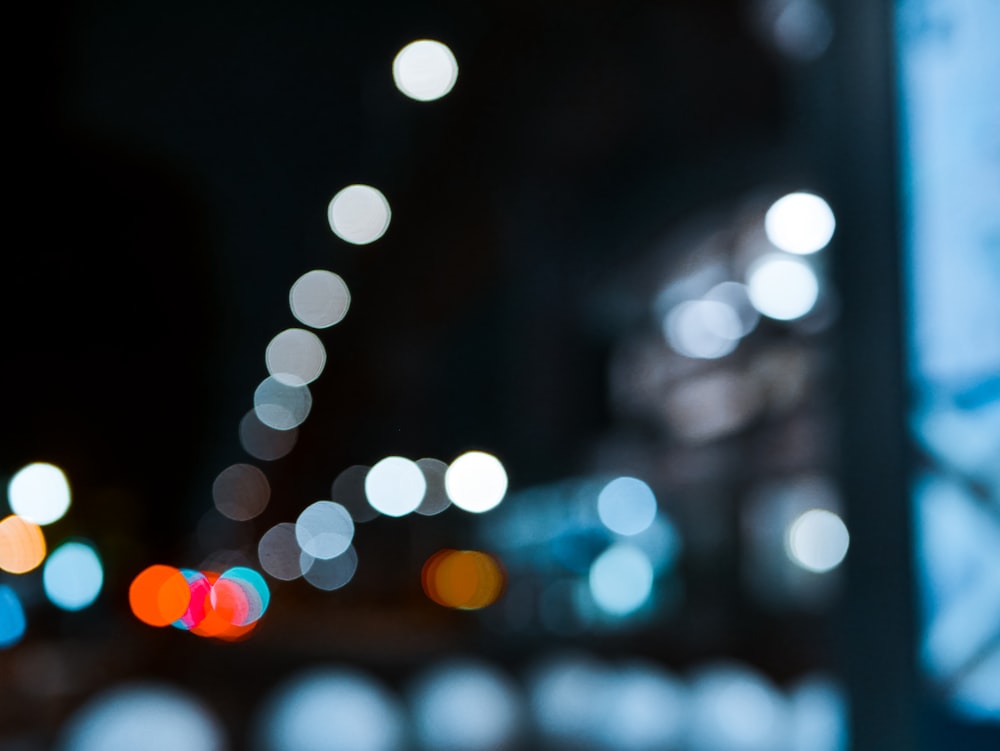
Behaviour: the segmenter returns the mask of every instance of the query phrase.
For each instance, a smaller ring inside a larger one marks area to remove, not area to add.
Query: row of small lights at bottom
[[[346,666],[319,666],[295,675],[272,691],[247,723],[259,751],[401,751],[405,749],[445,751],[486,751],[521,747],[532,742],[557,751],[844,751],[848,744],[846,704],[836,683],[823,676],[810,676],[782,691],[755,669],[736,661],[701,664],[683,678],[655,663],[635,658],[612,665],[585,654],[553,655],[528,668],[520,681],[492,664],[478,660],[455,658],[426,667],[405,686],[402,697],[366,672]],[[160,684],[125,684],[92,699],[74,714],[62,730],[59,751],[167,751],[219,751],[226,748],[226,730],[205,703],[178,688]]]

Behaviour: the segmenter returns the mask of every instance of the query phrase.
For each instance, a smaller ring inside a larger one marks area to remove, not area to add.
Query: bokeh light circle
[[[225,735],[220,723],[198,699],[173,687],[157,684],[131,684],[117,687],[93,697],[69,719],[62,730],[59,751],[203,751],[222,751],[226,748]]]
[[[295,525],[296,539],[302,551],[317,559],[332,559],[344,553],[351,544],[354,536],[354,523],[348,510],[340,504],[322,499],[310,505],[300,513]]]
[[[403,748],[406,727],[402,708],[396,698],[382,685],[366,674],[349,669],[332,667],[316,669],[296,676],[278,689],[263,708],[256,734],[260,739],[262,751],[399,751]]]
[[[359,245],[369,244],[381,238],[388,229],[391,219],[391,210],[387,199],[378,189],[367,185],[355,184],[344,188],[331,199],[328,208],[328,222],[333,232],[340,238],[349,243]]]
[[[778,199],[767,211],[765,217],[765,233],[772,244],[784,251],[797,254],[809,254],[819,251],[828,245],[834,234],[836,223],[832,209],[824,199],[815,194],[803,192],[795,192]]]
[[[421,581],[424,592],[431,600],[442,606],[459,609],[474,610],[487,607],[495,602],[503,593],[506,581],[506,575],[500,563],[492,556],[482,551],[443,549],[429,557],[422,568]]]
[[[43,571],[43,586],[48,599],[55,605],[63,610],[76,611],[87,607],[95,601],[103,586],[104,572],[101,560],[94,548],[89,544],[74,541],[65,543],[53,551],[46,561]]]
[[[719,300],[691,300],[680,303],[669,311],[663,322],[663,332],[667,341],[675,351],[686,357],[702,359],[718,359],[733,352],[744,331],[744,326],[737,311],[727,303]]]
[[[23,605],[14,590],[6,585],[0,584],[0,650],[16,645],[22,639],[26,629],[26,619]]]
[[[761,314],[776,320],[795,320],[809,313],[816,304],[819,294],[819,280],[809,264],[799,258],[775,253],[763,255],[748,268],[747,283],[749,297],[754,306]]]
[[[239,425],[239,436],[240,444],[246,452],[255,458],[264,461],[273,461],[288,455],[294,447],[297,441],[298,433],[297,429],[283,430],[276,430],[262,423],[258,418],[255,410],[251,409],[244,415]]]
[[[323,591],[334,591],[347,585],[353,578],[356,572],[358,564],[358,557],[356,549],[352,546],[336,557],[326,560],[313,558],[303,551],[301,565],[304,579],[312,586]]]
[[[312,332],[301,328],[289,328],[275,335],[269,343],[265,352],[265,359],[267,370],[275,379],[292,386],[297,386],[314,382],[323,371],[326,361],[326,350],[318,336]]]
[[[842,519],[835,513],[822,509],[812,509],[799,516],[789,527],[786,538],[787,551],[792,561],[803,568],[818,573],[826,572],[838,566],[846,556],[849,547],[850,535]]]
[[[644,605],[651,595],[654,575],[653,567],[647,555],[639,548],[625,544],[619,544],[610,547],[595,560],[589,571],[589,588],[594,601],[604,612],[617,616],[627,615],[637,610]]]
[[[301,552],[296,535],[296,525],[288,522],[278,524],[269,529],[261,538],[258,545],[258,559],[264,571],[273,578],[284,581],[289,581],[299,578],[302,574],[300,562]]]
[[[35,569],[44,561],[47,550],[45,539],[40,526],[17,515],[9,515],[0,522],[0,570],[15,574],[23,574]]]
[[[450,92],[456,83],[458,74],[458,64],[452,51],[440,41],[421,39],[409,43],[398,52],[393,61],[392,70],[394,82],[401,92],[412,99],[419,101],[431,101],[441,98]]]
[[[350,306],[351,296],[346,283],[338,274],[325,270],[317,269],[308,272],[300,277],[291,287],[289,295],[290,308],[295,318],[305,325],[318,329],[328,328],[340,322],[346,315]]]
[[[469,451],[456,458],[449,466],[445,475],[445,488],[450,499],[458,507],[471,513],[484,513],[494,508],[501,503],[506,494],[508,483],[507,473],[499,459],[491,454],[480,451]]]
[[[388,516],[397,517],[405,516],[418,508],[425,494],[427,485],[423,472],[412,460],[397,456],[390,456],[381,460],[371,467],[365,478],[365,491],[370,505],[379,512]]]
[[[29,521],[42,526],[53,523],[64,516],[71,504],[71,493],[68,480],[61,469],[49,463],[38,462],[27,465],[14,474],[8,485],[8,495],[10,507],[13,513]]]
[[[259,468],[246,464],[238,463],[225,468],[214,480],[212,489],[214,505],[223,516],[236,521],[247,521],[261,514],[268,505],[271,489],[266,476]]]
[[[635,535],[644,531],[652,524],[657,512],[657,501],[651,488],[643,481],[633,477],[619,477],[607,483],[598,496],[598,514],[603,524],[611,531],[623,535]]]
[[[702,667],[692,678],[690,683],[691,697],[688,725],[688,747],[693,751],[715,751],[719,749],[738,751],[772,751],[777,748],[783,748],[789,734],[787,705],[774,687],[757,672],[738,664],[713,664]]]
[[[270,376],[261,382],[254,393],[254,411],[261,423],[274,430],[285,431],[296,428],[305,421],[312,407],[312,399],[309,387],[303,382],[299,383],[293,374],[282,374],[281,378]]]
[[[239,587],[245,597],[248,607],[245,615],[241,613],[241,617],[232,621],[234,626],[247,626],[261,619],[268,609],[271,597],[269,588],[263,577],[256,571],[247,567],[237,566],[226,570],[218,579],[213,586],[212,599],[213,605],[217,606],[218,601],[225,596],[224,591],[220,585],[232,583]]]
[[[445,475],[448,467],[447,463],[435,458],[421,458],[416,463],[423,473],[426,481],[426,491],[423,499],[416,510],[419,515],[431,516],[441,513],[451,505],[451,501],[447,494],[444,483]]]
[[[353,465],[340,472],[332,484],[331,493],[331,499],[346,507],[355,523],[370,521],[378,517],[379,513],[369,504],[365,489],[365,482],[367,475],[371,468],[365,465]]]
[[[191,592],[187,579],[179,569],[169,566],[157,564],[144,569],[131,582],[128,593],[130,606],[133,613],[139,620],[149,625],[160,627],[170,625],[181,619],[188,610],[191,599]]]
[[[490,751],[514,748],[522,729],[524,713],[518,689],[510,678],[492,666],[476,661],[456,661],[433,667],[416,678],[409,691],[411,709],[415,723],[415,734],[421,748],[439,751]]]

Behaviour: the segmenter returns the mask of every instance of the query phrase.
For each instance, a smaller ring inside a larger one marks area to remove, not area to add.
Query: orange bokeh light
[[[35,569],[44,561],[47,551],[43,532],[39,526],[17,515],[9,515],[0,522],[0,569],[13,574],[23,574]]]
[[[184,616],[190,604],[191,592],[187,579],[179,569],[163,565],[153,565],[144,570],[133,579],[129,589],[129,601],[133,614],[144,623],[157,627],[170,625]]]
[[[446,607],[471,610],[483,608],[495,602],[503,592],[506,577],[502,567],[496,559],[484,552],[443,549],[432,555],[424,564],[421,577],[425,594],[433,601]]]

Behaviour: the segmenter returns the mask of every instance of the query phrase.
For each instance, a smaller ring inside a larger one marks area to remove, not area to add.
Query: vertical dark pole
[[[889,0],[844,0],[834,4],[837,37],[832,51],[836,61],[836,128],[830,163],[838,225],[835,272],[844,301],[839,350],[842,481],[852,538],[847,564],[847,600],[843,624],[854,751],[914,751],[920,747],[916,708],[915,619],[907,442],[905,427],[906,389],[903,276],[895,106],[896,93],[893,3]]]

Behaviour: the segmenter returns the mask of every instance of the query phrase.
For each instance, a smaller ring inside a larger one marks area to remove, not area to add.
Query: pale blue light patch
[[[94,602],[102,589],[104,577],[103,566],[97,552],[90,545],[80,542],[67,542],[52,552],[46,560],[43,572],[43,585],[47,596],[52,603],[63,610],[76,611],[85,608]]]

